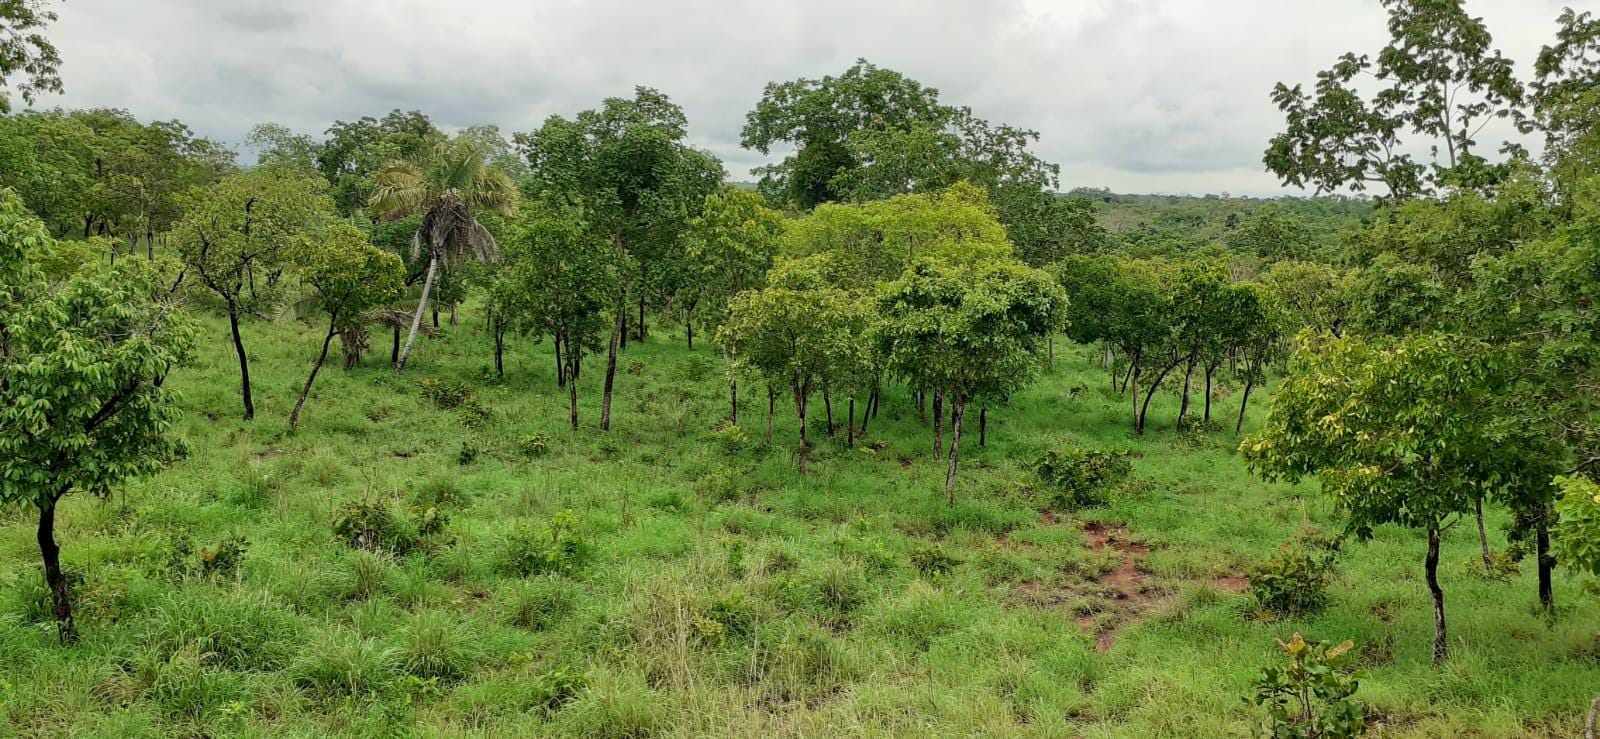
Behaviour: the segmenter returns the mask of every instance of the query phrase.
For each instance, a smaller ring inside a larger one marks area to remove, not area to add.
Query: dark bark
[[[637,339],[641,343],[646,340],[647,334],[645,315],[646,307],[646,300],[642,295],[638,301],[638,316]]]
[[[687,347],[691,352],[694,347],[693,343],[694,335],[694,330],[692,318],[692,315],[685,315],[685,323],[687,343]]]
[[[579,426],[578,399],[578,389],[576,380],[570,380],[566,383],[567,387],[569,402],[569,417],[571,426],[573,430],[577,430]]]
[[[397,324],[392,330],[391,365],[398,364],[401,346],[400,341],[400,329]]]
[[[769,384],[767,391],[769,402],[768,407],[765,440],[770,445],[773,435],[775,408],[775,402],[776,394]]]
[[[1192,355],[1186,363],[1186,369],[1181,396],[1180,409],[1175,427],[1181,431],[1183,422],[1187,416],[1190,404],[1190,394],[1193,371],[1196,363]]]
[[[935,459],[943,459],[943,393],[937,390],[933,394],[932,405],[933,427],[933,454]]]
[[[435,329],[440,328],[439,312],[436,304],[431,309],[432,324]]]
[[[825,387],[823,390],[823,395],[825,406],[825,413],[828,437],[832,438],[835,434],[835,426],[831,404],[831,395],[829,389]]]
[[[738,425],[738,385],[736,377],[730,379],[730,423],[734,425]]]
[[[855,423],[855,399],[853,394],[848,400],[847,437],[847,447],[853,448],[854,444],[856,428]]]
[[[558,331],[552,334],[552,341],[557,372],[558,387],[565,387],[572,375],[572,369],[564,362],[563,357],[562,345],[563,341],[562,333]]]
[[[1236,435],[1242,430],[1242,424],[1245,418],[1247,408],[1250,395],[1254,384],[1253,380],[1247,380],[1246,384],[1243,390],[1241,403],[1235,431]]]
[[[957,474],[962,421],[964,414],[965,401],[959,393],[951,397],[951,430],[952,434],[946,480],[947,505],[953,506],[954,500],[955,479]]]
[[[1490,547],[1487,539],[1484,518],[1482,497],[1474,501],[1477,532],[1480,543],[1482,561],[1486,572],[1493,572],[1493,564]]]
[[[1443,662],[1448,657],[1448,640],[1444,601],[1444,594],[1438,580],[1438,565],[1440,554],[1441,532],[1438,526],[1434,525],[1428,529],[1428,550],[1425,562],[1425,572],[1427,585],[1432,598],[1434,622],[1434,638],[1432,648],[1432,658],[1435,663]]]
[[[504,372],[503,359],[505,326],[503,321],[496,316],[494,320],[493,339],[494,337],[494,357],[496,372],[498,377],[504,377]]]
[[[620,342],[626,331],[626,312],[623,308],[626,302],[619,304],[615,319],[612,333],[610,338],[606,372],[604,378],[601,417],[601,429],[609,432],[611,419],[611,408],[619,347]]]
[[[1548,505],[1541,504],[1535,527],[1536,554],[1538,574],[1538,590],[1541,607],[1548,613],[1554,613],[1553,590],[1553,570],[1556,563],[1555,558],[1550,551],[1550,532],[1549,528],[1550,512]]]
[[[53,614],[57,623],[59,641],[64,644],[74,644],[78,639],[72,608],[71,596],[68,582],[59,562],[59,547],[54,537],[55,509],[58,496],[48,495],[39,501],[40,516],[37,531],[37,540],[44,568],[46,582],[51,594]]]
[[[1136,426],[1136,433],[1142,435],[1144,431],[1148,407],[1152,398],[1167,374],[1182,361],[1175,361],[1162,370],[1146,392],[1144,401],[1137,415]],[[1137,380],[1135,384],[1137,392]]]
[[[1211,420],[1213,377],[1217,365],[1208,365],[1205,372],[1204,405],[1204,410],[1203,419],[1208,425]]]
[[[807,423],[807,402],[810,389],[807,383],[795,383],[793,387],[793,392],[800,429],[799,433],[802,446],[809,446]]]
[[[252,420],[255,412],[246,350],[243,344],[239,323],[239,313],[237,304],[230,299],[227,304],[227,311],[232,339],[240,367],[242,396],[244,411],[244,420]]]
[[[292,433],[297,427],[301,411],[312,387],[315,379],[326,359],[331,342],[337,333],[336,329],[337,311],[330,315],[330,323],[322,345],[320,353],[292,411],[290,418],[290,427]]]
[[[980,447],[986,447],[986,428],[987,424],[986,411],[986,406],[981,406],[980,411],[979,423],[980,425]]]

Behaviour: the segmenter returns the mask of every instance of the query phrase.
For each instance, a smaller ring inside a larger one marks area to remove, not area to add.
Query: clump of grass
[[[405,673],[420,679],[453,682],[462,678],[472,670],[479,658],[473,636],[457,617],[447,613],[436,611],[427,611],[416,615],[401,635],[397,653],[399,668]]]
[[[285,671],[292,684],[319,697],[330,699],[341,698],[361,699],[375,697],[387,688],[398,673],[398,651],[375,638],[365,637],[342,630],[331,630],[315,635]]]
[[[304,636],[303,622],[296,614],[262,596],[249,593],[224,593],[198,588],[187,588],[173,592],[159,601],[146,615],[139,631],[138,645],[163,661],[186,648],[196,648],[204,665],[236,670],[279,670],[301,646]]]
[[[501,590],[496,597],[496,610],[502,622],[515,627],[535,631],[548,629],[573,613],[577,604],[577,587],[570,582],[553,578],[535,578],[525,581],[512,583]]]

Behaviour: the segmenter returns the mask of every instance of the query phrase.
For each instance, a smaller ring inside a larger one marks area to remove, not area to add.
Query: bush
[[[522,456],[529,459],[541,457],[548,453],[551,442],[548,435],[541,433],[522,435],[518,440],[517,447]]]
[[[418,543],[418,533],[401,517],[395,514],[387,503],[380,501],[353,501],[340,509],[336,517],[333,529],[336,536],[347,545],[353,548],[371,551],[386,551],[403,555],[415,548]]]
[[[923,545],[918,547],[911,552],[910,559],[912,564],[922,576],[932,578],[947,574],[955,568],[961,561],[948,553],[943,548],[936,545]]]
[[[470,465],[480,456],[484,454],[485,450],[483,440],[475,433],[469,432],[463,435],[457,457],[457,464],[463,466]]]
[[[577,531],[577,517],[571,510],[565,510],[555,514],[542,530],[535,530],[525,525],[519,525],[507,536],[500,559],[503,570],[523,577],[545,573],[569,575],[574,573],[582,566],[588,555],[588,544]]]
[[[424,397],[432,402],[438,408],[444,410],[451,410],[476,401],[475,395],[464,384],[438,380],[430,378],[424,378],[418,383]]]
[[[1050,495],[1049,505],[1053,508],[1067,510],[1102,505],[1107,502],[1106,488],[1125,480],[1133,469],[1128,451],[1109,451],[1069,447],[1062,450],[1046,451],[1032,466],[1042,485]]]
[[[497,601],[497,609],[503,621],[513,626],[534,631],[542,631],[554,625],[574,612],[576,608],[577,595],[573,586],[567,582],[546,577],[524,582],[516,582],[503,591]]]
[[[1277,554],[1253,568],[1249,576],[1250,590],[1260,610],[1278,617],[1292,617],[1314,613],[1326,606],[1328,598],[1326,591],[1335,570],[1338,551],[1338,540],[1328,538],[1312,529],[1282,545]]]
[[[1362,705],[1351,698],[1359,686],[1357,675],[1342,663],[1354,645],[1349,640],[1325,650],[1320,643],[1304,639],[1296,632],[1288,643],[1279,642],[1290,660],[1286,667],[1267,667],[1255,684],[1254,694],[1246,701],[1267,710],[1262,735],[1279,739],[1337,739],[1360,736],[1366,732],[1365,711]]]
[[[718,362],[710,356],[703,354],[692,354],[676,367],[676,379],[685,384],[701,384],[713,377],[718,369]]]
[[[713,503],[722,504],[738,503],[745,491],[745,480],[747,476],[734,467],[724,466],[695,480],[696,492]]]
[[[740,455],[752,447],[751,439],[741,426],[729,423],[725,423],[712,431],[710,435],[715,445],[726,455],[732,457]]]
[[[214,547],[202,547],[199,553],[200,571],[202,575],[208,576],[231,577],[236,575],[242,563],[247,547],[246,541],[236,534],[225,537]]]

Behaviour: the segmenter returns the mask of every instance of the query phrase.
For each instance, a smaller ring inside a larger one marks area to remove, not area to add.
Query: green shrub
[[[540,433],[534,433],[521,436],[517,442],[517,447],[522,456],[529,459],[541,457],[549,452],[551,443],[550,437],[546,434]]]
[[[1111,451],[1068,447],[1061,450],[1047,451],[1032,464],[1033,470],[1050,497],[1049,504],[1053,509],[1068,510],[1102,505],[1108,501],[1107,488],[1126,479],[1133,469],[1128,451]]]
[[[1289,665],[1266,667],[1256,682],[1253,695],[1246,699],[1248,703],[1265,708],[1267,713],[1261,734],[1276,739],[1339,739],[1360,736],[1366,732],[1365,708],[1351,697],[1359,687],[1358,676],[1343,663],[1354,644],[1348,640],[1329,649],[1314,641],[1306,641],[1296,632],[1288,643],[1279,641],[1289,659]]]
[[[437,407],[443,410],[451,410],[476,401],[476,397],[468,387],[461,383],[425,378],[418,383],[424,397],[432,402]]]
[[[934,545],[921,545],[914,549],[910,555],[911,563],[918,572],[925,577],[936,577],[947,574],[962,561],[951,555],[941,547]]]
[[[1278,617],[1293,617],[1318,612],[1328,604],[1327,588],[1335,572],[1339,543],[1312,529],[1281,546],[1277,554],[1253,568],[1249,577],[1249,587],[1259,610]]]
[[[230,534],[213,547],[202,547],[199,553],[200,574],[210,577],[234,577],[242,564],[247,547],[246,540],[235,534]]]
[[[469,432],[462,436],[461,442],[456,459],[458,465],[465,466],[472,464],[487,451],[481,437],[477,433]]]
[[[722,504],[737,503],[745,494],[746,476],[736,468],[729,466],[722,466],[711,472],[698,478],[695,482],[695,489],[698,494],[713,503]]]
[[[740,455],[749,450],[753,445],[749,435],[739,424],[723,423],[713,430],[710,434],[712,441],[723,454],[732,457]]]
[[[579,570],[588,556],[588,544],[577,531],[577,516],[569,509],[555,514],[543,529],[534,529],[524,524],[514,528],[503,543],[500,561],[502,570],[523,577],[545,573],[569,575]]]
[[[406,554],[418,545],[418,533],[409,523],[395,513],[386,501],[352,501],[341,508],[336,515],[333,529],[336,536],[348,546],[369,551],[386,551],[397,554]]]

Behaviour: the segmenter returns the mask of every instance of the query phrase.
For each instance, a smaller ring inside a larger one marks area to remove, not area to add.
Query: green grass
[[[990,416],[988,446],[980,448],[971,412],[956,505],[947,508],[929,433],[904,393],[894,389],[857,450],[814,429],[815,449],[798,456],[793,416],[780,401],[774,445],[764,447],[760,388],[744,387],[746,450],[714,431],[727,406],[719,363],[665,329],[621,356],[613,432],[596,430],[603,356],[584,365],[581,432],[570,431],[547,345],[515,342],[504,381],[493,378],[480,314],[469,308],[443,338],[423,341],[404,378],[386,368],[386,336],[361,369],[323,372],[297,435],[286,435],[286,418],[320,338],[315,328],[291,322],[248,324],[259,418],[240,422],[236,370],[222,323],[208,319],[202,356],[171,379],[182,393],[189,458],[104,500],[70,497],[59,518],[66,565],[76,575],[82,644],[58,647],[43,602],[30,508],[0,512],[0,735],[840,736],[845,735],[1217,736],[1247,734],[1257,716],[1241,699],[1290,633],[1358,643],[1364,676],[1359,696],[1394,736],[1573,736],[1600,681],[1599,604],[1579,579],[1558,573],[1559,615],[1549,624],[1537,616],[1532,567],[1504,581],[1478,575],[1472,526],[1449,531],[1443,568],[1454,656],[1446,666],[1430,664],[1431,617],[1421,575],[1423,536],[1391,527],[1347,551],[1326,611],[1295,621],[1257,619],[1236,578],[1304,525],[1339,526],[1315,485],[1267,485],[1244,472],[1230,431],[1176,434],[1171,394],[1153,404],[1149,436],[1132,436],[1127,410],[1085,348],[1062,347],[1051,374]],[[1105,507],[1041,517],[1028,466],[1044,450],[1069,444],[1134,450],[1134,474]],[[1119,550],[1086,547],[1084,522],[1126,527],[1123,538],[1143,543],[1137,598],[1118,600],[1103,582],[1124,564]],[[342,510],[357,501],[387,512],[395,529],[380,551],[353,551],[334,531]],[[477,431],[422,397],[421,378],[469,384],[492,417]],[[199,552],[235,535],[247,544],[237,569],[201,573]],[[568,509],[577,515],[573,546],[548,555],[553,517]],[[447,519],[440,533],[422,531],[429,506]],[[1218,414],[1229,421],[1238,396],[1227,395]]]

